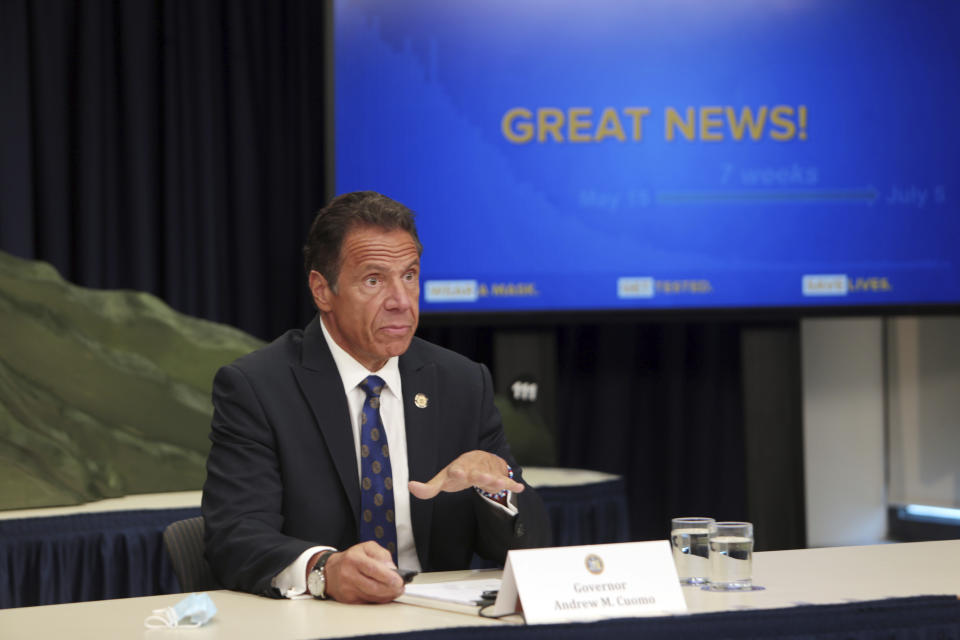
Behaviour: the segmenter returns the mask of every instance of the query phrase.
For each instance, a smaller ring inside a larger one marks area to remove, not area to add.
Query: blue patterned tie
[[[368,376],[359,385],[367,395],[361,415],[361,500],[360,541],[375,540],[391,552],[395,564],[397,561],[397,542],[392,475],[387,438],[380,415],[380,396],[385,382],[377,376]]]

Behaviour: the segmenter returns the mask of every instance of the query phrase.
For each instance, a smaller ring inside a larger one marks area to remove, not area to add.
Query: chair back
[[[163,533],[164,544],[172,563],[173,569],[183,592],[194,592],[212,590],[221,588],[204,556],[204,522],[202,516],[176,521],[167,526]]]

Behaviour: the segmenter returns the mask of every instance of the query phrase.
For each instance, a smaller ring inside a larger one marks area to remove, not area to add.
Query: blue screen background
[[[425,311],[466,311],[882,305],[960,302],[958,191],[960,187],[960,3],[917,0],[722,0],[482,2],[338,0],[334,4],[336,192],[373,188],[414,209],[423,243],[421,308]],[[759,140],[734,138],[724,115],[711,130],[721,141],[666,135],[665,110],[710,107],[759,108],[781,105],[806,109],[805,127],[793,113],[794,135],[785,141],[773,139],[767,126]],[[619,111],[626,141],[572,142],[563,126],[564,141],[511,142],[502,131],[502,117],[514,107],[592,110],[585,131],[592,135],[605,108]],[[641,140],[635,140],[624,107],[646,107]],[[804,277],[816,276],[812,290],[804,289]]]

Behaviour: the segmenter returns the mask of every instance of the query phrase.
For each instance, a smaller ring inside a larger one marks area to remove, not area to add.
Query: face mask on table
[[[144,626],[149,629],[181,627],[179,628],[199,627],[207,623],[216,614],[217,610],[211,598],[205,593],[195,593],[185,598],[172,607],[154,610],[152,614],[145,619]]]

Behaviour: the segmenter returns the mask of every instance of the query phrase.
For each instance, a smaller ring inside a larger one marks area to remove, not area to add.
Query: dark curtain
[[[0,128],[0,249],[22,257],[50,261],[68,280],[87,287],[137,289],[154,293],[181,312],[234,325],[265,339],[305,322],[310,309],[299,251],[313,213],[324,203],[324,87],[326,3],[314,1],[166,0],[1,0],[0,7]]]
[[[596,469],[625,475],[631,509],[631,534],[637,540],[667,538],[670,518],[687,515],[710,515],[719,519],[747,519],[742,398],[740,382],[740,327],[735,324],[666,323],[633,325],[623,324],[580,325],[563,328],[559,334],[558,385],[561,401],[558,426],[558,447],[564,466]]]

